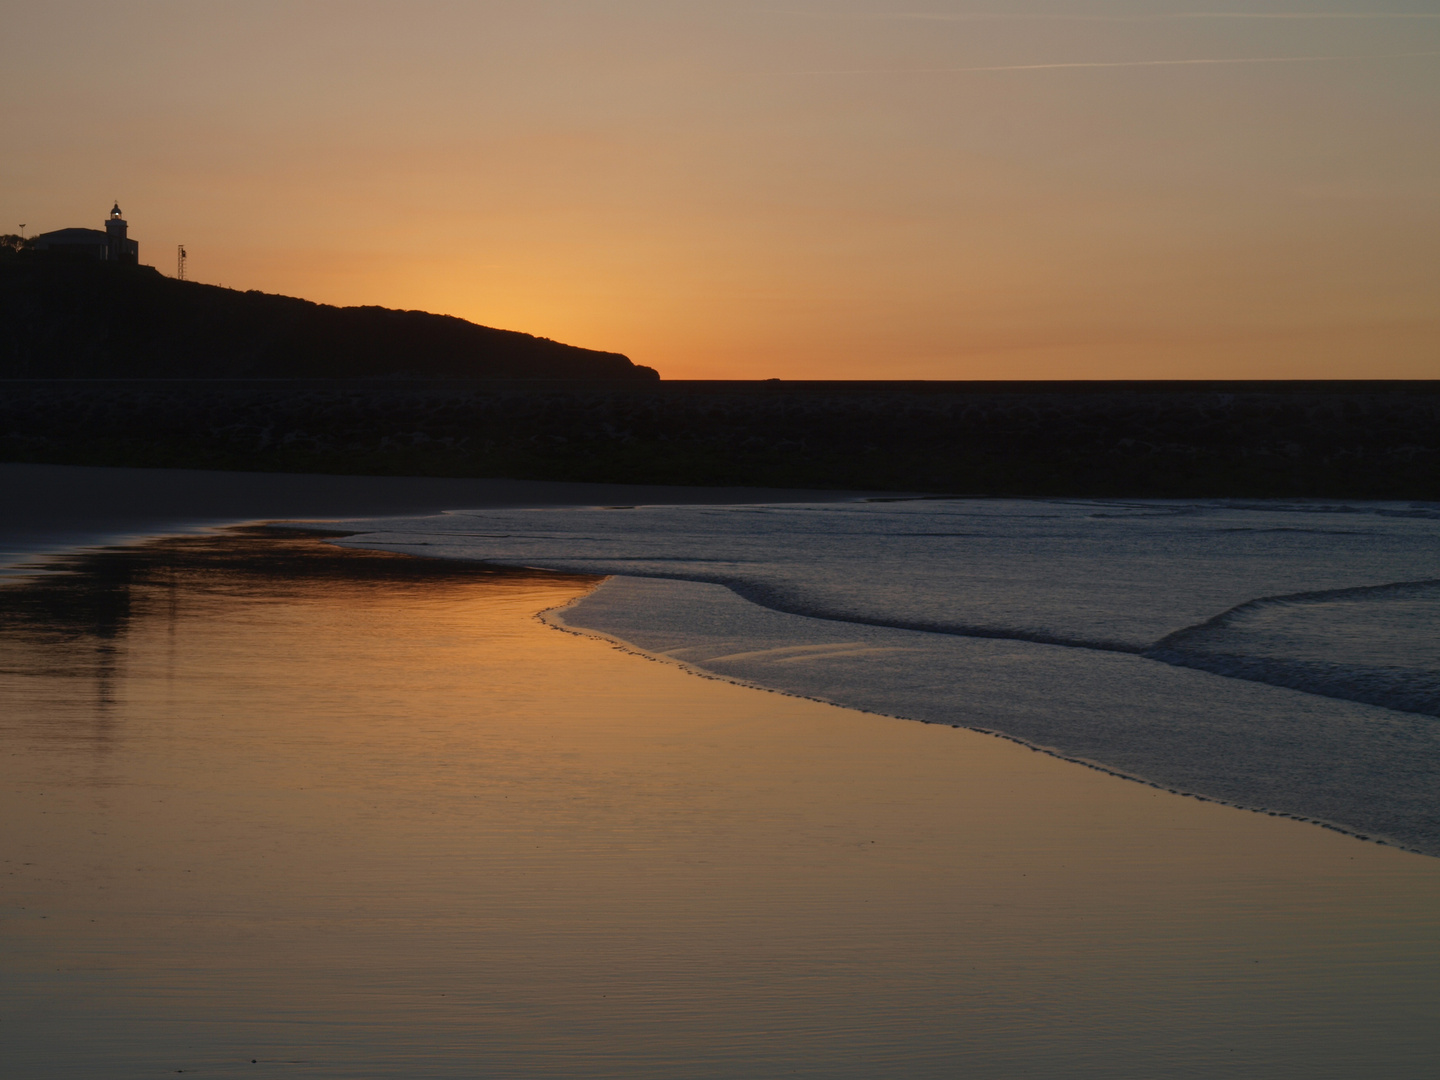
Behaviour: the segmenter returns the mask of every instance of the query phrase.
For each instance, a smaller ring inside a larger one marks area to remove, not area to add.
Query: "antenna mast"
[[[177,279],[182,281],[186,280],[186,266],[187,254],[183,245],[177,245]]]

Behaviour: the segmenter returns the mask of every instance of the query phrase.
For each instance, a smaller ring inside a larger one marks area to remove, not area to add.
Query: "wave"
[[[458,512],[438,518],[384,522],[384,531],[351,541],[364,546],[567,571],[713,583],[772,611],[855,625],[1139,655],[1156,662],[1434,716],[1440,657],[1400,657],[1417,642],[1440,639],[1440,606],[1407,621],[1399,588],[1420,588],[1431,578],[1403,585],[1375,584],[1437,571],[1434,522],[1440,510],[1430,505],[1086,500],[901,501],[887,503]]]
[[[929,633],[809,618],[755,605],[722,586],[672,579],[617,576],[547,620],[576,631],[597,633],[654,657],[675,661],[711,676],[868,712],[989,733],[1122,777],[1252,810],[1284,814],[1440,857],[1440,828],[1435,785],[1440,772],[1440,727],[1425,717],[1155,662],[1135,654],[1094,652],[1023,641]]]
[[[1440,672],[1434,669],[1394,665],[1369,665],[1341,660],[1250,654],[1239,650],[1247,643],[1254,647],[1254,636],[1242,633],[1244,617],[1265,609],[1281,609],[1304,603],[1364,597],[1375,598],[1428,587],[1434,589],[1440,602],[1440,582],[1419,582],[1263,598],[1246,602],[1201,625],[1176,632],[1150,647],[1078,637],[1032,629],[897,618],[869,618],[816,605],[743,580],[689,574],[682,576],[646,573],[625,576],[704,582],[725,586],[741,598],[775,612],[852,625],[941,634],[967,638],[1012,641],[1110,653],[1132,654],[1163,663],[1322,696],[1440,718]],[[1440,606],[1438,602],[1435,624],[1440,626]]]
[[[1434,631],[1440,624],[1440,581],[1428,580],[1258,598],[1241,604],[1201,624],[1172,633],[1140,655],[1166,663],[1400,711],[1440,717],[1440,643]]]
[[[380,521],[345,543],[438,557],[614,576],[570,613],[579,624],[728,678],[879,713],[984,730],[1174,790],[1334,824],[1440,856],[1440,581],[1439,506],[1070,500],[946,501],[774,506],[465,511],[433,518]]]
[[[1428,624],[1440,627],[1440,581],[1411,582],[1260,598],[1245,602],[1200,625],[1175,632],[1151,646],[1085,638],[1034,629],[918,619],[868,617],[826,607],[782,591],[724,575],[637,573],[615,568],[627,577],[696,582],[724,586],[741,598],[774,612],[843,624],[1134,655],[1175,666],[1403,712],[1440,717],[1440,662],[1430,667],[1357,663],[1352,660],[1257,654],[1283,635],[1270,628],[1268,641],[1260,641],[1247,624],[1257,612],[1289,612],[1302,605],[1341,602],[1356,607],[1358,602],[1397,598],[1433,601],[1435,612]],[[1360,619],[1351,610],[1352,634]],[[1372,626],[1363,630],[1373,640],[1377,637]],[[1378,622],[1394,613],[1386,609]],[[1334,633],[1324,644],[1335,645]]]
[[[1440,717],[1440,676],[1428,672],[1399,669],[1390,670],[1335,664],[1218,654],[1194,654],[1156,648],[1143,654],[1147,657],[1177,666],[1196,669],[1231,678],[1264,683],[1328,697],[1374,705],[1397,711]]]

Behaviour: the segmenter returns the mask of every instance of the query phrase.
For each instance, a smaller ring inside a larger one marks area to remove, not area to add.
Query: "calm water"
[[[569,626],[595,630],[726,677],[890,715],[994,731],[1172,789],[1319,822],[1440,855],[1440,505],[1383,503],[1181,502],[1056,499],[862,502],[803,506],[652,507],[465,512],[371,525],[350,545],[618,576],[562,617]]]
[[[544,625],[533,614],[580,598],[597,579],[423,561],[241,531],[79,558],[32,584],[0,588],[0,817],[4,822],[0,1020],[7,1075],[26,1077],[160,1076],[453,1077],[1430,1077],[1440,1044],[1440,862],[1302,824],[1169,795],[972,732],[883,718],[695,676]]]

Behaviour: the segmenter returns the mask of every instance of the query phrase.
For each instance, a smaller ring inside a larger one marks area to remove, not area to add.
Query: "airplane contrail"
[[[1254,20],[1430,20],[1440,19],[1440,13],[1431,12],[1236,12],[1187,12],[1145,17],[1153,20],[1170,19],[1231,19]]]
[[[921,74],[1019,71],[1069,69],[1264,64],[1415,58],[1440,56],[1440,50],[1432,51],[1378,54],[1310,56],[1176,59],[1126,61],[1085,61],[1003,65],[966,66],[923,68],[824,69],[765,72],[756,74],[829,75]]]
[[[1440,12],[1183,12],[1127,15],[1095,15],[1052,13],[993,13],[887,12],[824,12],[793,9],[768,9],[768,13],[822,18],[864,21],[937,21],[946,22],[1033,21],[1124,23],[1198,20],[1331,21],[1402,20],[1440,20]]]

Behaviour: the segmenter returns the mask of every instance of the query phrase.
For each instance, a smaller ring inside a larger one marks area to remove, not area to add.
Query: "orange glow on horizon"
[[[1423,378],[1440,376],[1440,201],[1437,197],[1440,19],[1366,18],[1374,3],[1354,4],[1353,19],[1178,18],[1162,3],[1120,14],[1071,6],[1010,18],[946,2],[922,19],[898,1],[772,13],[705,1],[674,10],[642,0],[340,5],[318,1],[298,4],[15,4],[0,68],[7,158],[0,209],[35,232],[96,222],[119,195],[144,260],[170,273],[176,243],[186,243],[194,280],[334,302],[425,309],[627,355],[671,378]],[[1043,65],[1171,62],[1136,67],[1047,67]]]

